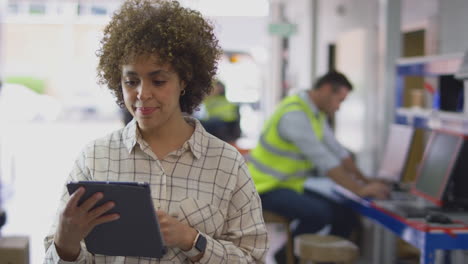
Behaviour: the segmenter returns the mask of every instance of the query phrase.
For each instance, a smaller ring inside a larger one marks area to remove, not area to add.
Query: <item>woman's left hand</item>
[[[197,230],[191,227],[186,224],[182,223],[175,218],[167,214],[166,212],[160,210],[156,211],[160,227],[165,244],[169,247],[177,247],[185,251],[190,250],[197,235]]]

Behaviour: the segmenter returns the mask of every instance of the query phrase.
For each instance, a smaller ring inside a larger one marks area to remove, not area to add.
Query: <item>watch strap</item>
[[[190,250],[186,251],[182,251],[187,257],[191,258],[196,256],[200,254],[202,252],[198,250],[196,246],[195,246],[199,238],[201,232],[197,231],[197,235],[195,239]]]

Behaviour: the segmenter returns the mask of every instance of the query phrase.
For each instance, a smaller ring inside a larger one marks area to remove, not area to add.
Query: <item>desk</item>
[[[456,227],[449,227],[441,225],[432,225],[420,220],[415,220],[405,219],[387,212],[382,208],[380,208],[370,201],[357,196],[349,191],[341,187],[336,187],[335,191],[343,200],[346,204],[362,215],[371,219],[385,228],[391,231],[401,238],[419,249],[421,253],[420,264],[435,264],[435,250],[468,250],[468,225],[460,225]],[[390,244],[389,247],[384,247],[387,252],[389,248],[395,248]],[[389,261],[382,260],[378,263],[384,263]]]

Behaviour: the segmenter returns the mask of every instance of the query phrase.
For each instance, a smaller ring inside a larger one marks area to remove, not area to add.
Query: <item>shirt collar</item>
[[[319,115],[320,113],[321,112],[310,98],[309,94],[307,90],[305,90],[300,92],[299,93],[299,97],[305,101],[311,109],[312,111],[315,115]]]
[[[203,153],[205,153],[207,149],[208,134],[201,124],[197,119],[190,117],[184,117],[186,122],[195,127],[194,133],[190,137],[177,152],[181,151],[190,150],[196,159],[199,159]],[[138,128],[137,123],[134,118],[123,130],[123,143],[127,149],[130,154],[137,144],[137,143],[143,141],[141,134]]]
[[[122,135],[123,144],[124,144],[130,154],[136,144],[137,140],[137,132],[139,135],[139,132],[137,128],[136,121],[135,119],[132,119],[126,126],[123,130]]]

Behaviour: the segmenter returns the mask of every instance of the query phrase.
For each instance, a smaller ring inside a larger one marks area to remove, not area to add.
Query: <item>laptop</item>
[[[395,199],[391,199],[387,201],[375,201],[376,205],[407,218],[420,217],[431,212],[438,211],[442,211],[446,206],[444,202],[448,184],[456,163],[464,141],[463,136],[456,135],[439,131],[433,131],[426,146],[421,163],[418,170],[415,183],[411,187],[411,193],[407,194],[415,198],[412,200],[400,201],[395,201]]]
[[[406,165],[408,155],[413,137],[414,133],[414,128],[410,126],[396,124],[392,124],[390,127],[388,136],[382,161],[377,172],[376,178],[381,179],[387,182],[392,183],[398,183],[401,181],[402,175]]]
[[[410,126],[396,124],[392,124],[389,129],[388,140],[387,138],[383,157],[378,169],[375,177],[384,181],[392,185],[391,198],[397,200],[404,200],[413,199],[413,197],[408,194],[408,187],[402,181],[403,175],[406,169],[408,163],[408,159],[414,136],[414,128]]]
[[[407,164],[407,158],[409,154],[414,134],[414,128],[411,126],[396,124],[391,124],[389,130],[388,138],[385,147],[383,158],[378,169],[375,173],[375,179],[380,179],[391,184],[395,187],[400,185],[401,180]],[[403,191],[399,191],[400,188],[395,188],[391,195],[394,199],[401,200],[406,200],[415,198],[410,193]],[[333,189],[342,189],[336,184],[330,184],[330,187],[318,185],[315,189],[320,189],[324,190]],[[306,187],[313,186],[306,182]],[[332,198],[339,200],[339,195]],[[328,178],[327,180],[331,182]]]

